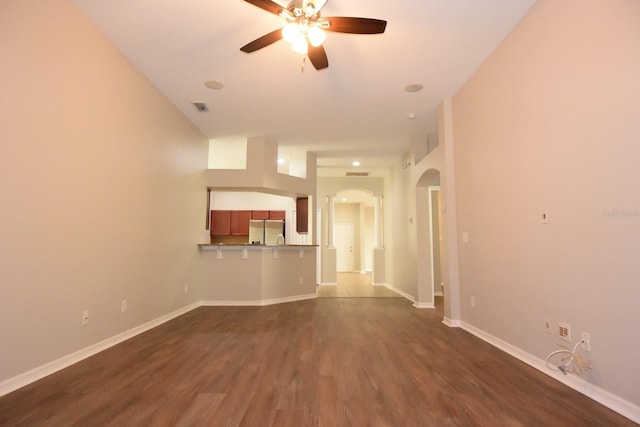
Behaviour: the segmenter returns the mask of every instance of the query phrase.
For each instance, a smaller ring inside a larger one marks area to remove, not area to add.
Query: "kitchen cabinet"
[[[286,214],[284,210],[278,210],[274,211],[269,211],[269,218],[267,219],[274,220],[285,220]]]
[[[270,211],[266,210],[261,210],[255,211],[256,210],[252,211],[251,219],[258,220],[263,220],[270,219]]]
[[[297,233],[302,234],[308,233],[308,197],[301,197],[296,199],[296,229]]]
[[[253,211],[249,210],[211,210],[210,232],[211,236],[249,236],[250,224],[250,220],[285,220],[285,210],[278,211],[260,210]]]
[[[249,236],[249,224],[251,219],[252,211],[235,211],[231,211],[230,218],[230,234],[237,236]]]
[[[211,210],[210,234],[213,236],[226,236],[231,234],[231,211],[227,210]]]

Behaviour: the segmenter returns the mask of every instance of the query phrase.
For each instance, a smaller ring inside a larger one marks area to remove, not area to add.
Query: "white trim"
[[[376,283],[372,282],[371,285],[372,286],[378,286],[390,288],[386,283],[382,282],[378,282]]]
[[[640,423],[640,406],[628,401],[574,375],[564,375],[559,372],[549,370],[546,366],[545,361],[515,346],[496,337],[465,322],[461,322],[462,329],[505,352],[558,381],[637,423]]]
[[[338,285],[337,282],[322,282],[324,283],[320,283],[319,286],[336,286]]]
[[[0,382],[0,397],[36,381],[81,361],[120,343],[169,321],[199,307],[201,303],[197,302],[190,305],[118,334],[92,345],[35,368],[31,370]]]
[[[402,296],[412,302],[415,302],[415,298],[411,295],[390,285],[385,283],[384,286],[389,289]]]
[[[443,291],[435,291],[434,293],[434,297],[435,296],[443,297],[444,295]]]
[[[442,323],[450,327],[456,327],[456,328],[461,326],[461,321],[459,320],[453,320],[446,317],[444,317]]]
[[[316,293],[294,296],[263,300],[233,300],[229,301],[223,300],[215,300],[201,301],[201,306],[265,306],[277,304],[318,298]]]
[[[414,301],[413,305],[415,308],[424,309],[431,309],[435,308],[435,304],[433,303],[415,302]]]
[[[433,230],[434,226],[433,221],[433,193],[436,191],[440,192],[440,186],[431,185],[427,187],[428,209],[428,217],[429,229],[428,234],[429,240],[430,262],[431,266],[430,277],[430,281],[431,295],[435,297],[435,268]],[[431,306],[436,307],[432,301]],[[421,307],[415,306],[421,308],[432,308],[430,307]],[[420,303],[423,304],[428,304],[426,303]]]

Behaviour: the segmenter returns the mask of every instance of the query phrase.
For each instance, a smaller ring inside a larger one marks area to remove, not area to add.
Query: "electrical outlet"
[[[299,279],[299,284],[302,285],[304,284],[304,280],[302,276],[300,276]]]
[[[548,315],[546,318],[545,316],[545,332],[550,335],[553,335],[552,320]]]
[[[470,307],[475,308],[476,305],[475,298],[474,296],[470,296],[469,299],[469,301]]]
[[[549,222],[549,214],[547,209],[542,209],[541,212],[540,216],[540,220],[541,224],[548,224]]]
[[[184,284],[184,294],[187,294],[188,292],[188,285],[186,284]]]
[[[127,300],[122,300],[121,305],[121,313],[125,313],[127,310]]]
[[[568,342],[572,342],[571,333],[571,325],[567,323],[559,322],[558,325],[558,336],[562,339]]]
[[[588,352],[592,351],[591,350],[590,334],[586,332],[582,332],[581,335],[582,344],[582,349]]]
[[[82,320],[81,324],[84,325],[88,325],[89,321],[89,311],[87,310],[88,311],[83,311],[82,316]]]

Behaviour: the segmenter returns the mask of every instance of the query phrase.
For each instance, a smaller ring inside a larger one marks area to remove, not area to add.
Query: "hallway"
[[[372,286],[372,273],[363,274],[357,273],[338,272],[337,275],[337,286],[318,286],[318,297],[360,298],[364,297],[373,298],[401,298],[400,295],[383,286]]]

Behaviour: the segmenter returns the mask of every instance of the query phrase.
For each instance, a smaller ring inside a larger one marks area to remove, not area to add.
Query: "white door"
[[[353,224],[335,224],[334,229],[335,237],[334,241],[336,248],[336,268],[337,272],[354,272],[354,253],[353,249],[354,239],[354,235]]]

